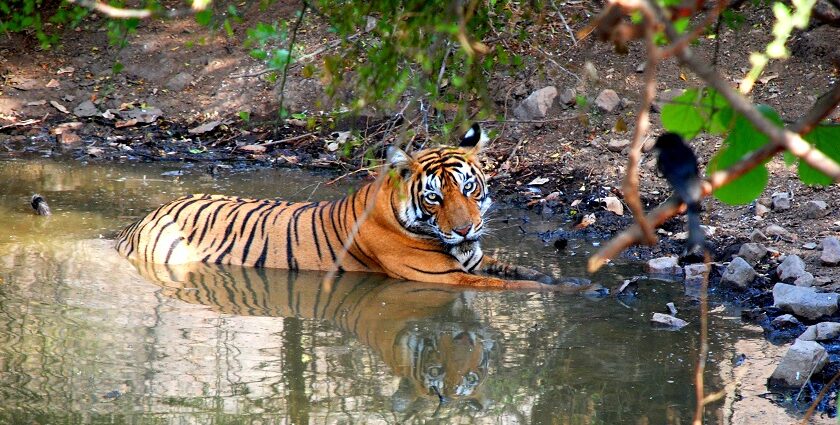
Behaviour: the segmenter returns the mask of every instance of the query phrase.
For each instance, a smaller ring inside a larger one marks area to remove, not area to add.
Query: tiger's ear
[[[472,147],[474,152],[480,152],[486,146],[489,141],[488,136],[483,131],[478,123],[474,123],[464,135],[460,144],[460,147],[465,147],[467,148]]]
[[[406,178],[411,171],[414,162],[413,158],[401,149],[392,145],[387,148],[387,160],[390,168],[397,170],[402,178]]]

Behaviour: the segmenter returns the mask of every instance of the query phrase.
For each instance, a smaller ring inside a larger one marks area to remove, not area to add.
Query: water
[[[110,239],[118,229],[167,200],[188,193],[206,192],[303,200],[332,198],[347,192],[350,186],[325,186],[326,176],[299,171],[277,170],[223,174],[215,179],[198,166],[181,176],[161,176],[175,165],[87,165],[42,160],[0,161],[0,293],[0,423],[43,424],[104,423],[198,424],[353,423],[468,423],[689,424],[694,408],[693,370],[698,342],[696,304],[678,283],[642,281],[636,300],[514,292],[479,292],[434,285],[394,281],[377,275],[345,274],[329,286],[322,283],[321,274],[200,265],[180,268],[135,265],[115,254]],[[580,274],[591,243],[577,242],[574,254],[560,255],[529,232],[551,226],[514,209],[496,212],[496,233],[486,241],[487,251],[509,261],[559,273]],[[719,365],[729,362],[732,342],[743,332],[727,312],[713,315],[712,356],[706,372],[710,388],[720,388]],[[667,301],[674,301],[691,325],[679,332],[656,331],[647,324],[653,311],[663,311]],[[616,288],[623,279],[641,272],[637,265],[613,266],[596,278],[607,287]],[[26,203],[34,191],[43,194],[55,214],[48,218],[34,216]],[[708,408],[707,420],[718,422],[718,408]]]

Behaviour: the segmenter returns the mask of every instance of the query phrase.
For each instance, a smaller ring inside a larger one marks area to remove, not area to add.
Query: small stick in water
[[[45,200],[42,196],[38,194],[34,194],[31,199],[30,203],[32,207],[38,215],[45,216],[51,216],[51,211],[49,206]]]

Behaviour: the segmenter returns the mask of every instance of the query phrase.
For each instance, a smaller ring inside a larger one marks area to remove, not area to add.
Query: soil
[[[381,112],[351,118],[329,114],[338,104],[326,96],[318,77],[305,78],[302,65],[290,67],[283,106],[321,124],[313,129],[302,119],[277,120],[279,84],[260,72],[263,67],[240,42],[246,29],[267,16],[290,20],[300,7],[296,2],[280,1],[261,11],[256,3],[242,13],[246,20],[234,25],[235,38],[205,29],[189,19],[143,21],[124,49],[109,47],[103,19],[91,14],[76,31],[67,29],[61,46],[45,51],[27,34],[5,34],[0,41],[0,155],[13,157],[36,153],[53,156],[71,156],[83,161],[166,161],[206,163],[209,174],[224,173],[229,168],[284,166],[330,168],[340,175],[370,176],[356,150],[346,157],[327,146],[337,138],[336,131],[357,130],[369,145],[386,141],[394,121]],[[621,184],[628,152],[613,152],[606,147],[610,141],[630,138],[642,81],[639,65],[644,62],[644,47],[632,42],[626,55],[615,52],[613,46],[588,37],[575,44],[561,25],[553,32],[533,35],[542,50],[526,50],[528,65],[514,75],[492,75],[489,90],[498,112],[507,116],[530,92],[548,86],[575,91],[588,99],[588,106],[553,105],[543,122],[483,123],[486,128],[500,130],[486,156],[497,200],[534,208],[558,225],[540,236],[548,240],[576,238],[607,239],[633,222],[628,213],[619,216],[603,208],[602,197],[622,197]],[[836,184],[823,188],[807,187],[799,181],[794,170],[778,158],[767,163],[771,181],[759,202],[767,203],[772,192],[791,192],[792,208],[757,217],[754,206],[729,206],[712,199],[705,203],[704,221],[717,229],[709,239],[717,261],[727,262],[753,231],[778,223],[794,236],[763,241],[772,254],[757,267],[760,277],[748,292],[716,286],[715,290],[747,307],[761,309],[766,330],[772,333],[768,320],[776,316],[769,293],[780,255],[799,254],[823,291],[840,291],[840,267],[823,267],[819,260],[820,250],[802,248],[808,241],[818,244],[825,236],[840,236],[840,189]],[[829,87],[840,79],[840,28],[815,23],[795,34],[789,44],[792,54],[788,60],[772,61],[752,93],[753,102],[771,105],[787,123],[795,121]],[[763,49],[770,40],[774,20],[771,8],[744,7],[744,24],[738,29],[722,28],[717,40],[703,36],[693,48],[735,86],[749,68],[749,53]],[[685,89],[702,85],[702,81],[671,59],[659,64],[658,105]],[[661,242],[653,247],[634,247],[622,254],[626,259],[639,260],[681,252],[683,243],[675,236],[684,230],[684,218],[674,218],[660,228]],[[312,53],[312,64],[330,52],[334,37],[319,18],[308,14],[297,40],[304,54]],[[655,207],[671,194],[667,183],[656,175],[655,156],[648,151],[641,162],[641,193],[646,210]],[[723,143],[718,136],[701,135],[692,142],[704,166]],[[594,13],[578,2],[563,9],[573,31],[582,30]],[[602,89],[614,89],[622,99],[619,109],[608,114],[591,105]],[[828,215],[813,220],[803,217],[804,204],[813,199],[828,203]],[[89,99],[100,111],[96,117],[78,118],[72,110]],[[160,116],[148,124],[117,112],[144,109]],[[658,109],[654,108],[648,141],[661,132]],[[594,214],[595,224],[576,231],[574,223],[587,214]],[[592,64],[598,79],[587,78],[586,64]],[[120,74],[111,72],[115,61],[125,66]],[[840,124],[840,108],[828,116]],[[105,110],[113,111],[115,118],[101,117]],[[210,123],[211,130],[202,132],[201,125]],[[67,108],[63,113],[51,101]],[[531,184],[537,177],[545,183]]]

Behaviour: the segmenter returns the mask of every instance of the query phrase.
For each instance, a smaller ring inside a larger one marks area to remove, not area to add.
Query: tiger
[[[218,313],[242,316],[294,317],[327,321],[372,349],[401,381],[392,399],[395,411],[404,411],[411,405],[424,401],[459,402],[482,405],[479,387],[487,380],[490,361],[498,354],[497,332],[482,324],[472,307],[475,292],[452,286],[417,282],[397,283],[381,274],[347,272],[337,276],[335,280],[325,281],[319,273],[276,269],[229,266],[201,263],[171,265],[135,262],[135,266],[144,278],[162,287],[163,295],[192,304],[203,305]]]
[[[429,148],[410,154],[395,146],[388,147],[385,176],[340,200],[315,202],[289,202],[207,194],[189,195],[167,203],[125,228],[117,235],[116,250],[130,259],[163,264],[182,264],[197,262],[297,270],[346,271],[383,273],[395,279],[485,288],[545,289],[580,291],[591,287],[589,280],[572,278],[558,279],[530,268],[507,264],[483,253],[479,239],[487,232],[485,216],[492,203],[479,156],[489,140],[476,122],[464,135],[459,146]]]

